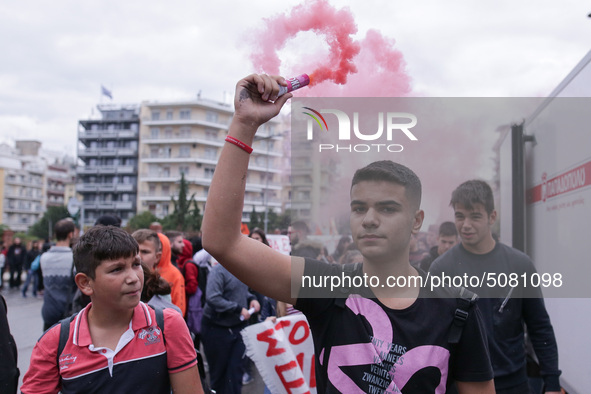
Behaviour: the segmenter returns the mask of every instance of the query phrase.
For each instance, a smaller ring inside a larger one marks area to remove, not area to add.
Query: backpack
[[[193,264],[197,267],[198,273],[198,286],[196,292],[188,297],[187,302],[186,322],[190,331],[197,334],[201,334],[201,324],[203,316],[203,308],[205,304],[205,294],[207,283],[207,279],[209,272],[209,267],[207,262],[203,262],[202,264],[197,264],[194,260],[190,259],[185,262],[182,269],[183,277],[185,274],[185,268],[187,264]]]
[[[457,345],[460,341],[464,326],[471,310],[478,298],[477,294],[469,290],[464,287],[456,288],[457,292],[456,295],[457,307],[454,312],[454,318],[448,334],[448,342],[453,345]],[[343,265],[344,274],[352,278],[362,269],[362,263],[355,263],[353,264],[347,264]],[[343,294],[336,300],[336,304],[344,309],[346,299],[351,292],[351,288],[343,287],[339,291]]]

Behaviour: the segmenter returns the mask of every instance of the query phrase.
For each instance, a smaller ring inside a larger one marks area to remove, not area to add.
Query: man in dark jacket
[[[437,240],[437,245],[433,246],[429,251],[429,254],[422,259],[417,265],[421,269],[426,272],[429,271],[432,262],[438,257],[442,255],[456,244],[458,240],[458,235],[454,222],[444,222],[440,225]]]
[[[10,277],[9,282],[10,288],[19,287],[21,284],[21,278],[23,266],[26,256],[26,250],[25,246],[21,243],[21,239],[17,237],[9,248],[7,254],[6,259],[8,263],[10,272]]]
[[[7,317],[7,309],[5,300],[1,294],[0,296],[0,380],[0,393],[12,394],[17,392],[19,373],[17,366],[17,348],[12,335],[11,335]]]

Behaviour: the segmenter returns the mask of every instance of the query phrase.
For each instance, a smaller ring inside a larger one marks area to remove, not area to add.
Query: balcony
[[[221,147],[224,145],[224,141],[218,139],[198,138],[183,136],[161,136],[157,138],[147,138],[142,140],[142,143],[150,145],[159,144],[197,144],[213,146],[217,147]]]
[[[80,158],[93,157],[119,157],[128,156],[137,157],[138,149],[136,148],[89,148],[87,149],[82,149],[78,151],[78,155]]]
[[[5,192],[4,195],[5,198],[18,199],[29,201],[33,200],[38,201],[40,201],[44,198],[40,195],[35,196],[11,192]]]
[[[88,140],[105,140],[126,139],[137,140],[139,137],[139,131],[137,130],[121,129],[123,130],[91,130],[79,131],[78,137],[81,141]]]
[[[157,192],[152,193],[148,192],[144,192],[139,194],[141,201],[166,202],[170,202],[173,197],[176,199],[177,198],[176,191],[167,193]],[[207,193],[201,192],[196,192],[195,195],[195,200],[199,202],[205,202],[207,198]],[[189,193],[189,197],[194,194],[193,193]]]
[[[82,166],[77,168],[77,174],[82,175],[87,175],[110,174],[135,175],[137,172],[137,166],[130,166],[126,165],[122,166],[104,166],[96,165],[92,166],[88,165],[83,167]]]
[[[135,203],[132,201],[85,201],[81,204],[85,210],[135,210]]]
[[[146,154],[142,156],[141,161],[144,163],[200,163],[204,164],[217,165],[217,157],[212,157],[208,158],[191,156],[183,156],[177,155],[175,156],[163,154],[156,155]]]
[[[10,176],[4,179],[6,184],[24,186],[38,188],[43,188],[43,182],[40,180],[35,181],[28,179],[23,180],[19,178],[11,177]]]

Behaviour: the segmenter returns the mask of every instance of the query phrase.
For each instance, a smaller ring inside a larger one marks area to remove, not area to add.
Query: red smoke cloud
[[[362,97],[367,96],[408,96],[411,91],[410,79],[405,70],[405,63],[402,53],[394,47],[394,40],[384,37],[375,30],[368,31],[365,38],[359,42],[352,37],[358,32],[350,8],[336,9],[325,0],[311,0],[293,8],[290,12],[264,20],[264,27],[253,37],[254,47],[251,59],[256,70],[270,74],[281,74],[288,71],[295,75],[285,75],[287,78],[306,71],[310,76],[313,87],[297,95]],[[329,49],[320,62],[308,60],[308,64],[297,65],[302,68],[294,72],[294,65],[289,65],[290,70],[281,69],[282,63],[277,53],[281,49],[300,32],[313,32],[326,41]]]

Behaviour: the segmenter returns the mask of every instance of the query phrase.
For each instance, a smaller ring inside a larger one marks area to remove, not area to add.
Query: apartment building
[[[210,185],[219,155],[224,142],[233,112],[232,105],[198,98],[192,101],[168,102],[143,102],[140,113],[141,122],[140,133],[138,212],[149,211],[161,218],[173,212],[174,208],[171,198],[177,196],[179,182],[183,173],[189,184],[189,196],[194,195],[201,211],[205,208]],[[273,120],[262,127],[255,140],[247,178],[243,222],[249,222],[252,209],[258,212],[263,212],[267,209],[274,209],[276,213],[281,211],[281,177],[282,139],[283,135],[278,121]]]
[[[68,198],[72,194],[68,192],[68,188],[75,184],[76,175],[71,166],[64,164],[51,164],[47,166],[46,177],[46,207],[57,206],[67,206]]]
[[[41,144],[37,141],[17,141],[17,149],[5,144],[0,144],[0,211],[1,223],[16,232],[27,231],[34,223],[40,219],[45,211],[44,176],[45,168],[44,164],[37,156],[37,151]]]
[[[97,218],[105,214],[118,215],[122,220],[122,225],[126,225],[127,221],[136,214],[139,123],[139,107],[135,105],[125,105],[108,104],[96,106],[100,113],[100,118],[79,121],[78,138],[78,158],[85,164],[77,169],[78,182],[75,192],[82,195],[83,225],[88,226],[93,225]]]

